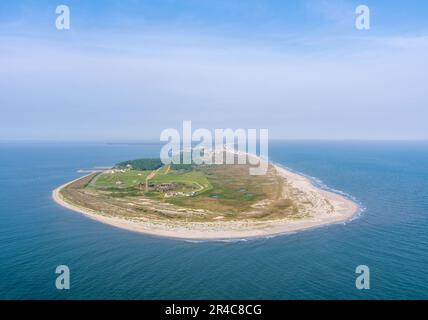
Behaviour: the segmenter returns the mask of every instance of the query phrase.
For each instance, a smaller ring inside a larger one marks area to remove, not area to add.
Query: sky
[[[97,0],[85,1],[19,0],[0,2],[0,140],[158,140],[161,131],[167,128],[181,129],[183,120],[191,120],[193,128],[269,129],[270,139],[295,139],[428,140],[428,0],[397,1],[377,0],[297,0],[293,1],[271,0]],[[370,30],[355,29],[355,8],[362,3],[370,8]],[[55,9],[60,3],[70,7],[70,30],[57,30]]]

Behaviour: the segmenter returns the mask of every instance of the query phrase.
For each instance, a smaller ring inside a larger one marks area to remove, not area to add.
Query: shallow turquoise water
[[[55,187],[80,176],[79,169],[110,165],[122,160],[159,154],[159,144],[47,143],[0,143],[0,298],[21,299],[25,298],[82,299],[92,298],[135,299],[241,298],[262,299],[343,299],[428,298],[428,143],[405,142],[276,142],[270,144],[270,159],[316,179],[319,184],[352,195],[366,210],[354,221],[271,238],[221,242],[190,242],[155,237],[129,232],[98,223],[59,206],[51,200],[51,192]],[[369,265],[371,273],[371,290],[358,291],[355,287],[355,267],[362,264]],[[60,291],[55,288],[55,267],[61,264],[69,265],[71,272],[71,289]]]

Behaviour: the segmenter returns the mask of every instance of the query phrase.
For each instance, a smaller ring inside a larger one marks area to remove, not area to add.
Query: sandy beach
[[[162,220],[150,220],[143,217],[136,219],[127,219],[103,215],[90,209],[80,207],[65,200],[60,193],[61,190],[74,182],[84,178],[85,176],[67,183],[55,189],[52,194],[53,199],[62,206],[105,224],[135,232],[139,232],[152,235],[184,239],[234,239],[269,236],[288,233],[350,220],[360,210],[357,204],[341,195],[318,188],[307,178],[281,167],[274,165],[278,174],[286,180],[288,184],[299,191],[313,206],[309,217],[298,219],[280,219],[260,221],[249,220],[229,221],[199,222],[173,222]]]

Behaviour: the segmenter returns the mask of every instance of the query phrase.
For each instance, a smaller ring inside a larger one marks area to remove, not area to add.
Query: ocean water
[[[122,160],[158,155],[160,146],[156,144],[61,143],[0,143],[0,299],[278,299],[428,299],[428,142],[287,142],[277,141],[270,144],[270,159],[315,179],[317,183],[353,197],[364,209],[359,217],[349,222],[268,238],[234,241],[185,241],[150,236],[131,232],[104,225],[61,207],[51,200],[51,192],[55,187],[80,176],[79,169],[111,165]],[[66,264],[71,270],[71,290],[57,290],[55,286],[55,267]],[[355,285],[355,267],[366,264],[370,269],[370,290],[356,290]]]

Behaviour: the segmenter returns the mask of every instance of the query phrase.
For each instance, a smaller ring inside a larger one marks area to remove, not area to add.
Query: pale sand
[[[359,210],[358,204],[338,194],[326,191],[314,186],[312,182],[305,177],[275,165],[278,174],[287,179],[289,184],[300,191],[316,205],[311,212],[311,216],[300,219],[290,219],[272,220],[260,222],[251,220],[229,221],[222,221],[221,216],[214,222],[167,222],[159,220],[150,220],[143,218],[139,220],[128,220],[116,217],[104,216],[92,210],[79,207],[64,200],[60,194],[60,190],[83,177],[67,183],[55,189],[52,195],[54,200],[62,206],[82,214],[97,221],[127,230],[159,236],[186,239],[224,239],[261,237],[287,233],[350,220]],[[326,210],[326,200],[327,199],[334,209]]]

